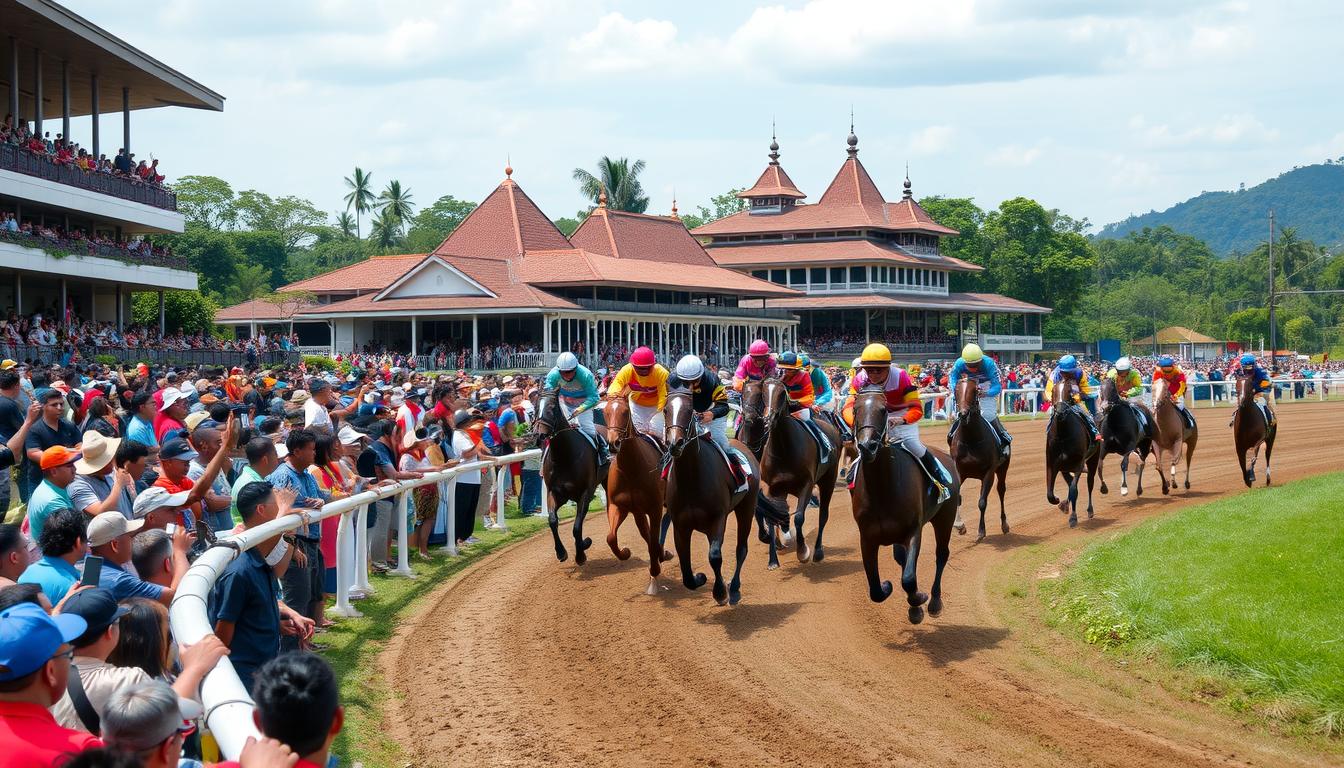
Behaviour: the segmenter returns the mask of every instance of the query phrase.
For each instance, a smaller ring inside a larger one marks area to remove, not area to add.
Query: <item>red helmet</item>
[[[652,349],[645,346],[641,346],[633,351],[630,358],[631,364],[637,367],[650,367],[656,365],[656,356]]]
[[[751,343],[748,351],[749,355],[755,356],[766,355],[770,354],[770,348],[767,342],[761,339],[757,339]]]

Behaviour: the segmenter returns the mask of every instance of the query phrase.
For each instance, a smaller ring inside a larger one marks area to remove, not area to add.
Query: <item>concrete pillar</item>
[[[62,90],[62,134],[67,141],[70,141],[70,114],[71,110],[70,99],[70,91],[69,68],[67,61],[61,61]]]
[[[123,299],[123,289],[122,284],[118,283],[116,287],[116,328],[119,333],[123,331],[124,320]]]
[[[163,336],[165,332],[165,294],[163,290],[157,291],[158,301],[158,324],[160,336]]]
[[[41,50],[34,49],[34,69],[33,73],[34,83],[33,87],[34,99],[34,112],[33,117],[35,135],[42,139],[43,129],[43,100],[42,65]]]
[[[93,323],[97,322],[96,300],[97,298],[97,288],[96,284],[90,284],[89,304],[88,315],[88,320]]]
[[[418,355],[418,317],[414,315],[411,315],[410,320],[411,334],[410,332],[411,354],[413,357]]]
[[[68,285],[66,278],[62,278],[59,283],[60,289],[58,313],[59,313],[58,325],[64,325],[68,326],[67,317]]]
[[[13,115],[16,125],[20,117],[19,96],[19,53],[18,40],[10,35],[9,39],[11,54],[9,62],[9,68],[8,79],[10,84],[9,103],[9,113]]]
[[[14,277],[14,297],[16,310],[18,314],[22,316],[24,312],[22,297],[22,277],[21,273],[15,272]]]
[[[100,157],[100,135],[99,79],[97,74],[92,74],[90,86],[91,104],[90,103],[92,128],[91,136],[92,146],[92,151],[95,161]]]
[[[478,325],[478,315],[472,315],[472,347],[471,362],[472,368],[479,368],[479,348]]]
[[[865,338],[865,345],[871,343],[871,332],[870,313],[868,309],[863,309]]]
[[[123,146],[129,158],[131,151],[130,91],[129,87],[122,87],[123,104],[122,108],[123,114]]]

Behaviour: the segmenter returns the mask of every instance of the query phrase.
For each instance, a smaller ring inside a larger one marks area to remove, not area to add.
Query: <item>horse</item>
[[[573,528],[576,564],[583,565],[586,561],[586,551],[592,544],[591,539],[583,536],[583,525],[590,505],[598,489],[605,488],[608,474],[599,470],[597,448],[579,428],[568,422],[560,405],[558,390],[544,390],[539,397],[534,431],[543,450],[542,477],[549,496],[548,522],[553,536],[557,559],[564,563],[568,555],[558,533],[558,508],[573,500],[577,508]]]
[[[1185,468],[1184,489],[1190,489],[1189,475],[1191,459],[1198,440],[1197,426],[1187,428],[1175,404],[1174,398],[1168,393],[1166,380],[1159,379],[1154,381],[1152,390],[1154,406],[1155,446],[1157,467],[1162,480],[1162,492],[1166,496],[1176,484],[1176,466],[1181,457],[1183,443],[1185,458]],[[1170,484],[1163,469],[1165,460],[1169,461],[1170,473]]]
[[[1234,415],[1234,440],[1237,457],[1245,485],[1251,488],[1255,481],[1255,468],[1261,444],[1265,447],[1265,486],[1271,485],[1270,461],[1278,424],[1270,424],[1265,414],[1255,402],[1256,393],[1249,378],[1242,377],[1237,380],[1237,409]]]
[[[761,460],[761,481],[768,489],[768,497],[776,504],[785,504],[789,495],[797,499],[793,520],[797,544],[797,557],[799,562],[824,559],[823,536],[840,464],[840,439],[838,431],[827,422],[818,420],[817,424],[833,449],[824,464],[820,462],[820,448],[806,426],[790,414],[788,389],[781,380],[772,378],[763,382],[764,406],[762,413],[765,438]],[[818,529],[814,547],[809,547],[803,533],[806,510],[814,488],[818,493],[819,507]],[[769,568],[778,568],[777,552],[772,536]]]
[[[765,407],[765,390],[763,381],[750,380],[743,383],[739,402],[740,418],[735,436],[750,452],[758,462],[763,460],[765,445],[768,436],[764,417]],[[777,552],[781,545],[775,531],[782,533],[786,547],[790,539],[790,523],[785,506],[782,518],[777,520],[769,517],[759,507],[755,517],[758,528],[758,541],[771,545],[770,569],[779,567]]]
[[[627,398],[610,398],[603,404],[602,411],[613,456],[607,475],[607,513],[609,528],[606,541],[618,560],[627,560],[631,555],[631,549],[619,547],[618,528],[628,515],[633,515],[640,534],[648,546],[650,580],[646,594],[656,595],[662,561],[671,559],[671,555],[661,547],[658,534],[663,514],[665,484],[659,476],[663,452],[661,446],[635,432],[630,412],[630,404]]]
[[[733,492],[736,483],[721,451],[711,444],[713,439],[699,427],[690,394],[685,392],[669,392],[665,406],[666,438],[669,454],[666,484],[666,505],[675,527],[675,545],[684,585],[692,591],[706,584],[705,574],[692,572],[690,547],[692,532],[699,531],[707,537],[709,562],[714,572],[713,596],[719,605],[736,605],[741,599],[741,572],[748,550],[747,544],[757,503],[760,481],[759,465],[751,454],[743,450],[751,470],[746,489],[738,493]],[[730,511],[736,515],[737,525],[735,569],[730,583],[724,588],[722,573],[724,536]],[[739,441],[731,441],[739,449],[745,448]]]
[[[1072,394],[1078,390],[1076,382],[1062,381],[1053,386],[1051,414],[1046,436],[1046,449],[1047,501],[1069,515],[1069,527],[1077,527],[1077,481],[1086,471],[1088,496],[1087,515],[1090,520],[1094,515],[1092,494],[1098,462],[1099,449],[1095,441],[1090,439],[1084,417],[1074,412]],[[1056,497],[1054,490],[1056,477],[1064,474],[1068,487],[1067,499],[1061,500]]]
[[[892,545],[894,558],[902,569],[901,584],[907,595],[909,622],[917,624],[924,620],[926,602],[928,615],[936,617],[942,613],[941,578],[950,554],[949,542],[960,499],[960,479],[948,456],[933,451],[952,476],[949,499],[939,504],[930,490],[930,483],[919,460],[898,445],[888,442],[886,398],[880,387],[865,388],[855,396],[854,413],[855,440],[861,459],[852,479],[851,492],[852,511],[860,534],[860,547],[871,600],[880,604],[892,594],[892,582],[880,580],[877,557],[879,546]],[[917,571],[923,528],[926,523],[932,523],[935,535],[936,571],[930,594],[918,591]]]
[[[948,436],[949,452],[955,462],[958,475],[964,478],[978,478],[981,482],[978,506],[980,516],[977,542],[986,536],[985,515],[989,494],[996,484],[1001,511],[1001,531],[1005,534],[1010,532],[1005,506],[1006,476],[1012,456],[1003,457],[998,447],[992,426],[982,417],[978,382],[969,377],[963,377],[958,382],[954,395],[959,428]]]
[[[1099,489],[1102,494],[1108,494],[1109,489],[1104,478],[1104,461],[1108,453],[1122,456],[1121,463],[1122,480],[1120,490],[1122,496],[1129,495],[1127,476],[1131,454],[1137,453],[1140,460],[1137,472],[1137,496],[1143,496],[1142,476],[1147,458],[1152,451],[1152,417],[1149,413],[1147,427],[1141,426],[1128,401],[1120,396],[1114,379],[1107,378],[1101,382],[1100,399],[1104,406],[1103,415],[1098,426],[1102,439],[1098,459],[1097,474],[1100,481]]]

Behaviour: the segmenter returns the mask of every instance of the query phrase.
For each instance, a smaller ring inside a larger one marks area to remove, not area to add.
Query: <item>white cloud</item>
[[[918,131],[911,135],[909,142],[910,151],[916,155],[932,155],[942,153],[950,147],[955,131],[954,127],[949,125],[932,125]]]
[[[985,159],[986,163],[992,166],[1012,168],[1020,168],[1032,165],[1040,159],[1043,153],[1045,142],[1041,141],[1031,146],[1025,146],[1014,144],[1000,146],[991,151]]]
[[[1213,121],[1174,129],[1167,123],[1150,124],[1143,115],[1133,116],[1128,123],[1130,127],[1146,146],[1153,148],[1177,148],[1198,145],[1212,144],[1228,146],[1265,144],[1275,142],[1279,137],[1279,130],[1267,126],[1252,114],[1233,114],[1223,116]]]
[[[603,15],[593,28],[571,39],[566,46],[574,68],[600,74],[623,73],[638,73],[661,67],[677,55],[677,26],[670,21],[653,19],[632,20],[617,12]]]
[[[1110,158],[1111,171],[1109,181],[1112,187],[1121,188],[1129,190],[1142,189],[1148,189],[1158,186],[1158,170],[1155,164],[1146,160],[1128,157],[1124,155],[1115,155]]]

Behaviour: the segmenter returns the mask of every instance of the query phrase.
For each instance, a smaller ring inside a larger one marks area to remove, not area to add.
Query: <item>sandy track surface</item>
[[[1229,412],[1203,410],[1191,489],[1162,498],[1158,478],[1150,470],[1143,498],[1120,498],[1118,463],[1108,459],[1111,495],[1096,494],[1097,517],[1070,531],[1062,514],[1044,501],[1043,421],[1013,423],[1014,453],[1007,500],[1011,534],[998,534],[996,499],[991,501],[987,540],[975,544],[974,481],[963,504],[970,533],[955,537],[944,581],[945,613],[916,627],[907,623],[897,569],[884,548],[883,576],[897,583],[896,595],[880,606],[868,600],[847,493],[837,492],[826,536],[827,558],[821,563],[798,564],[792,552],[781,553],[782,569],[767,572],[765,548],[753,538],[743,577],[743,603],[733,608],[715,606],[707,587],[692,593],[680,585],[675,562],[666,564],[661,595],[646,596],[647,573],[633,525],[622,528],[622,539],[637,555],[622,564],[604,547],[605,518],[590,516],[587,532],[595,541],[587,566],[556,563],[548,535],[535,537],[484,561],[441,590],[434,605],[401,631],[382,661],[397,696],[387,718],[414,765],[558,766],[953,765],[996,766],[1285,766],[1333,764],[1333,760],[1230,719],[1206,704],[1188,701],[1037,625],[1033,598],[1009,597],[1001,584],[1016,578],[1029,593],[1036,573],[1010,574],[1014,551],[1040,543],[1063,552],[1180,506],[1243,491],[1225,421]],[[1339,467],[1338,452],[1322,450],[1322,437],[1344,428],[1344,405],[1327,403],[1283,406],[1274,464],[1276,484]],[[931,540],[921,563],[921,588],[928,588],[933,562]],[[695,570],[708,571],[703,538],[696,535]],[[944,444],[944,432],[924,432],[929,445]],[[815,509],[805,529],[815,537]]]

